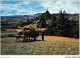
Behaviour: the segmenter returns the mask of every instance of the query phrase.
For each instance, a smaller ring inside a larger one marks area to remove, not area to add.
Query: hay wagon
[[[24,42],[25,41],[30,41],[30,37],[32,37],[30,35],[26,35],[22,34],[24,35],[16,34],[18,35],[15,35],[17,41],[18,38],[22,38]],[[39,33],[40,36],[41,34],[41,39],[44,40],[44,36],[45,32],[47,29],[48,28],[37,28],[37,29]],[[33,36],[34,40],[36,40],[35,36],[34,38]],[[26,29],[26,31],[27,31],[27,30]]]

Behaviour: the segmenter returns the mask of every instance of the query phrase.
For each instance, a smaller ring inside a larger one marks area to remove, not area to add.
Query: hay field
[[[35,42],[34,40],[33,42],[33,40],[30,42],[23,42],[19,41],[21,42],[16,42],[16,38],[15,37],[11,37],[1,38],[1,54],[4,55],[78,55],[79,53],[79,39],[65,37],[53,36],[45,36],[45,40],[43,42],[40,35]]]

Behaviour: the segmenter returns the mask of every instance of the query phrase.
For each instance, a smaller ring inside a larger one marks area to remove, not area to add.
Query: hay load
[[[30,36],[33,37],[37,37],[39,34],[37,27],[33,25],[28,25],[23,27],[20,29],[25,31],[26,30],[30,30],[31,32]]]
[[[23,27],[22,26],[21,30],[33,30],[38,31],[36,26],[32,25],[28,25]]]

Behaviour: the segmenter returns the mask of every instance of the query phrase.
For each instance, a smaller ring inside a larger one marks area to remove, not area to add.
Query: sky
[[[42,13],[46,11],[48,9],[51,14],[54,13],[58,13],[60,9],[61,10],[65,10],[67,14],[68,13],[79,13],[79,0],[44,0],[46,1],[42,0],[37,0],[39,1],[35,0],[30,1],[32,0],[22,0],[24,1],[18,0],[14,1],[14,0],[13,1],[9,0],[8,1],[6,0],[2,0],[1,3],[1,9],[0,7],[1,12],[1,16],[15,15],[29,15],[33,14]]]

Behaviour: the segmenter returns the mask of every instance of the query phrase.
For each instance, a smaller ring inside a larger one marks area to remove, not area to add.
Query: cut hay
[[[21,30],[31,30],[38,31],[37,27],[33,25],[28,25],[23,27],[22,26]]]
[[[39,33],[37,27],[33,25],[26,25],[28,26],[24,26],[24,27],[20,29],[23,30],[30,30],[31,32],[31,37],[35,37],[39,36]]]

